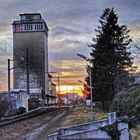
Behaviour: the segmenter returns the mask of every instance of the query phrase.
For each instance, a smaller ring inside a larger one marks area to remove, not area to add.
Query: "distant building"
[[[58,94],[58,99],[59,99],[58,103],[61,104],[69,104],[74,103],[74,102],[79,100],[80,98],[80,96],[76,93],[65,93],[63,94]]]
[[[14,89],[11,93],[11,101],[14,101],[16,105],[16,109],[20,108],[18,107],[22,107],[26,108],[26,111],[28,111],[28,102],[29,96],[26,91],[19,90],[15,90],[14,92]]]
[[[49,90],[48,94],[47,101],[49,104],[55,104],[56,102],[57,95],[56,94],[56,86],[52,81],[52,77],[49,73]]]
[[[8,116],[6,117],[16,115],[17,111],[17,109],[21,108],[19,107],[23,107],[27,110],[25,111],[28,111],[28,102],[29,96],[26,91],[21,90],[17,89],[15,90],[11,90],[10,99],[10,102],[8,103],[8,107],[5,113],[5,116]],[[6,101],[8,101],[9,100],[9,96],[7,92],[3,92],[3,94],[1,91],[0,95],[0,99]]]
[[[23,89],[23,90],[27,89],[27,49],[28,51],[28,56],[29,64],[28,62],[29,70],[29,87],[31,92],[29,93],[31,97],[32,96],[31,94],[32,92],[34,96],[37,95],[39,99],[40,98],[44,100],[50,96],[49,94],[49,90],[48,67],[48,28],[46,22],[42,18],[40,13],[27,13],[23,14],[20,14],[20,20],[16,21],[13,21],[13,44],[14,50],[13,48],[14,66],[14,89]]]

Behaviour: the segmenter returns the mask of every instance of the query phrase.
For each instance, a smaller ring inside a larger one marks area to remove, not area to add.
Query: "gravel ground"
[[[46,113],[32,118],[26,119],[28,120],[23,120],[19,122],[16,122],[14,123],[1,128],[0,129],[0,140],[14,140],[18,139],[22,136],[30,132],[34,129],[35,129],[48,122],[54,117],[55,117],[59,114],[60,114],[65,110],[59,109],[58,108],[56,112],[56,110],[51,112]]]

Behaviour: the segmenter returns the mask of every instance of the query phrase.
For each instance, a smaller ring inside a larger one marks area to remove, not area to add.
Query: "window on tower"
[[[16,25],[15,26],[15,30],[18,31],[22,31],[23,29],[23,24],[18,24]]]
[[[33,16],[31,15],[27,15],[26,18],[26,20],[33,20]]]
[[[27,29],[27,25],[25,23],[24,28],[25,32]]]
[[[43,24],[41,24],[41,30],[43,30]]]
[[[19,32],[24,31],[22,32],[27,31],[43,31],[44,27],[44,24],[42,23],[38,24],[40,23],[35,24],[31,24],[27,23],[29,24],[18,24],[14,25],[13,29],[14,27],[14,31]]]

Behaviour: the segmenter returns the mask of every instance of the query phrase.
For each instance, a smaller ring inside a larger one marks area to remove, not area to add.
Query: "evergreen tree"
[[[129,69],[132,65],[131,56],[130,58],[131,53],[129,51],[128,47],[131,41],[131,40],[128,34],[130,30],[128,30],[126,25],[121,25],[121,27],[118,23],[118,16],[114,10],[113,8],[106,8],[101,16],[99,20],[100,26],[95,30],[96,32],[96,42],[90,45],[91,49],[92,50],[90,54],[93,65],[92,76],[94,100],[103,102],[102,103],[103,110],[104,109],[109,109],[110,106],[114,96],[116,93],[124,88],[128,85],[129,77]],[[88,82],[88,77],[87,80]]]

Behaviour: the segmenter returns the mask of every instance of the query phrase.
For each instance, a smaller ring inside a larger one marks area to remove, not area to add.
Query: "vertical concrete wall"
[[[45,69],[45,94],[48,94],[49,92],[49,77],[47,76],[49,75],[48,71],[49,73],[48,68],[49,63],[48,60],[48,37],[47,39],[46,34],[44,34],[44,49],[45,63],[44,61]]]
[[[97,130],[92,130],[82,131],[78,133],[79,132],[72,134],[66,135],[58,136],[58,140],[75,140],[73,139],[81,140],[85,140],[92,139],[95,140],[93,139],[98,140],[96,139],[103,140],[101,139],[106,140],[111,140],[111,137],[106,133],[108,132],[102,131],[99,129],[95,129]]]
[[[28,111],[28,101],[29,97],[27,93],[27,92],[22,91],[18,91],[20,92],[12,93],[13,98],[15,99],[16,109],[20,108],[18,107],[22,107],[26,108],[26,111]]]
[[[14,32],[13,35],[13,43],[14,49],[13,53],[14,59],[14,68],[15,66],[14,73],[14,88],[19,89],[26,89],[27,87],[27,82],[26,84],[27,79],[26,74],[26,51],[28,47],[29,53],[29,70],[30,76],[29,74],[30,80],[30,88],[41,88],[43,93],[42,98],[45,98],[45,92],[47,92],[47,87],[44,85],[47,85],[48,78],[47,74],[44,73],[47,71],[48,71],[48,45],[47,36],[45,32],[41,32],[42,31],[38,32]]]
[[[118,123],[118,130],[120,131],[120,135],[119,140],[129,140],[129,133],[128,128],[129,130],[128,125],[128,123],[125,123],[121,122],[123,123]]]
[[[74,132],[77,132],[85,130],[94,130],[100,128],[98,127],[103,127],[107,125],[108,125],[108,119],[104,119],[104,120],[95,121],[95,122],[86,123],[79,125],[75,125],[70,127],[66,127],[60,128],[57,130],[63,135],[65,135],[70,134]]]
[[[110,112],[112,113],[108,113],[108,122],[110,125],[115,123],[116,119],[116,112]]]

